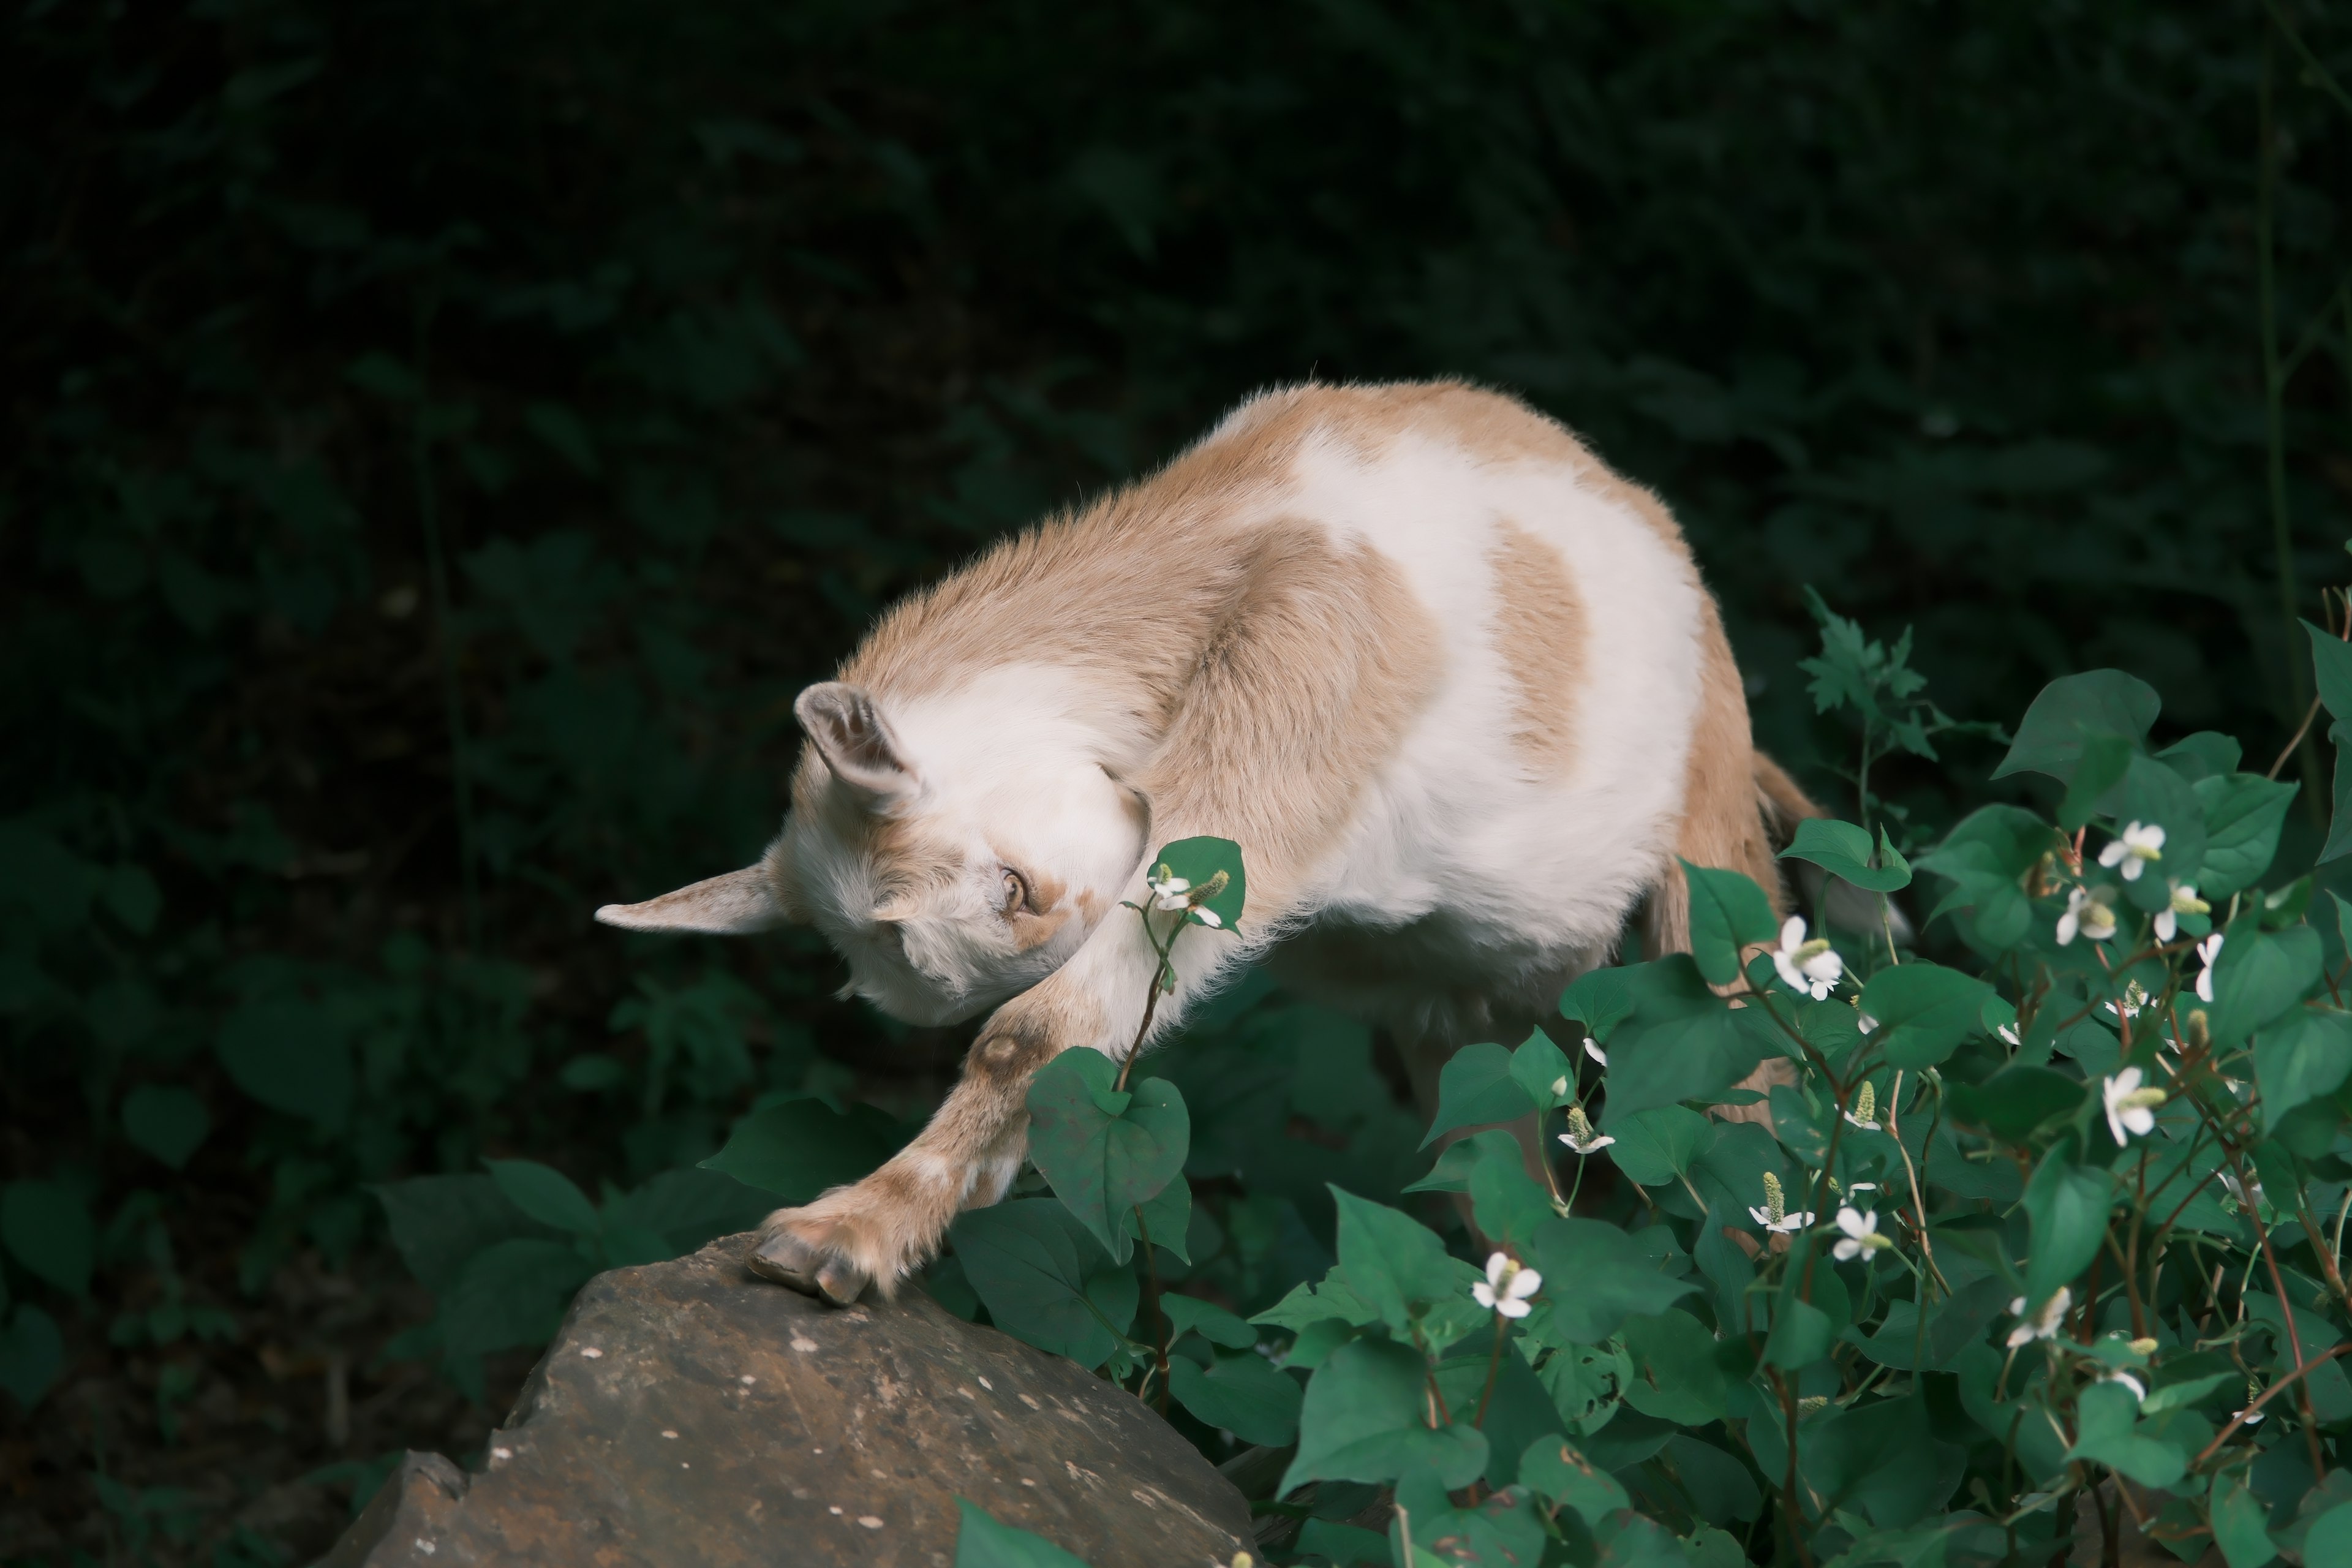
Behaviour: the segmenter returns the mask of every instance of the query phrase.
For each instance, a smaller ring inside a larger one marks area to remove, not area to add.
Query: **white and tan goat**
[[[1716,609],[1675,523],[1655,496],[1612,473],[1560,426],[1502,395],[1446,384],[1300,387],[1255,396],[1157,474],[1011,540],[887,614],[835,679],[803,692],[795,709],[807,737],[783,830],[757,865],[597,917],[625,929],[744,933],[785,921],[814,923],[844,953],[855,991],[899,1019],[940,1025],[990,1010],[956,1086],[920,1136],[868,1178],[771,1217],[751,1263],[759,1272],[844,1303],[873,1282],[887,1295],[931,1257],[958,1211],[998,1200],[1024,1157],[1026,1083],[1045,1060],[1073,1047],[1121,1056],[1136,1038],[1157,958],[1132,914],[1154,846],[1197,834],[1238,840],[1248,866],[1250,910],[1241,932],[1203,931],[1181,942],[1155,1035],[1244,962],[1265,961],[1293,987],[1368,1017],[1423,1051],[1523,1033],[1578,973],[1610,959],[1637,910],[1652,952],[1686,946],[1687,897],[1675,859],[1746,870],[1778,896],[1767,822],[1813,811],[1781,771],[1752,749],[1743,689]]]

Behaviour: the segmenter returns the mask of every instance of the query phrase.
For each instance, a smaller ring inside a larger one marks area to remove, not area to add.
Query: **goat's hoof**
[[[806,1241],[781,1227],[765,1234],[746,1260],[751,1272],[841,1308],[854,1303],[871,1282],[866,1275],[834,1249]]]

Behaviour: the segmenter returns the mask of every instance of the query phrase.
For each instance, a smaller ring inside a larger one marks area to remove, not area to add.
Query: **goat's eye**
[[[1009,915],[1025,904],[1028,895],[1027,884],[1017,871],[1007,869],[1003,873],[1001,910]]]

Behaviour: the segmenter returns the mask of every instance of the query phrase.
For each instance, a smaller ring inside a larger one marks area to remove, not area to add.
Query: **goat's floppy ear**
[[[814,685],[801,693],[794,705],[795,717],[833,774],[871,808],[879,809],[913,793],[917,776],[868,691],[837,680]]]
[[[784,865],[781,841],[761,861],[740,870],[708,879],[640,903],[605,905],[595,911],[595,919],[604,924],[635,931],[745,935],[793,921],[796,917],[780,873]]]

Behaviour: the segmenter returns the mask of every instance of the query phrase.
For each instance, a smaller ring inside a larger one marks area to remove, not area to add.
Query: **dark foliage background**
[[[5,1057],[0,1557],[276,1561],[318,1550],[385,1451],[478,1443],[529,1350],[471,1401],[400,1338],[432,1310],[391,1252],[370,1183],[524,1153],[624,1187],[701,1157],[760,1094],[823,1089],[917,1115],[952,1071],[961,1044],[831,1000],[835,966],[809,943],[640,943],[590,926],[588,910],[744,862],[773,827],[794,742],[788,705],[885,604],[1007,528],[1146,468],[1256,385],[1295,379],[1462,374],[1519,390],[1674,502],[1723,599],[1768,745],[1838,797],[1794,661],[1811,643],[1804,583],[1883,637],[1916,625],[1916,661],[1954,715],[2011,721],[2050,675],[2113,663],[2158,685],[2170,726],[2225,728],[2272,755],[2308,696],[2284,633],[2344,571],[2352,299],[2343,292],[2347,107],[2315,64],[2352,76],[2352,29],[2315,7],[1781,0],[1251,5],[433,4],[36,0],[0,22],[0,1004]],[[1892,783],[1919,838],[1985,795],[1995,749],[1965,741]]]

